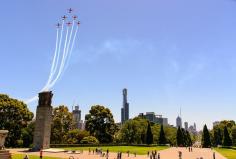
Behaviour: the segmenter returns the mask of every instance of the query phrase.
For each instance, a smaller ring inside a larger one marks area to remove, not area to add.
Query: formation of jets
[[[68,10],[68,13],[72,13],[73,11],[72,7],[71,9],[70,7]],[[68,17],[65,15],[61,17],[63,19],[61,20],[66,20]],[[75,20],[79,17],[75,15],[71,17],[74,19],[72,20]],[[58,22],[56,25],[57,28],[60,28],[61,26],[60,22],[59,24]],[[66,26],[70,26],[73,24],[70,22],[65,23],[68,25]],[[79,22],[78,20],[77,25],[80,25],[80,21]]]

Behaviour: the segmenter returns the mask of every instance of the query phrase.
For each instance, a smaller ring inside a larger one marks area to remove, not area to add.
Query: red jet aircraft
[[[65,15],[61,18],[64,20],[67,18]]]
[[[57,23],[56,26],[58,28],[60,28],[61,24],[59,23]]]
[[[73,16],[74,21],[75,20],[79,17],[75,15],[76,16]]]
[[[72,11],[72,8],[69,8],[68,11],[70,13],[72,13],[73,9]]]

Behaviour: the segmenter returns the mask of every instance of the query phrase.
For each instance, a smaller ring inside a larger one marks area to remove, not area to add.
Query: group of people
[[[106,155],[106,159],[108,159],[109,155],[109,149],[106,150],[106,153],[102,151],[104,150],[96,148],[95,151],[93,148],[92,152],[94,156],[94,152],[96,155],[100,155],[101,157],[105,157]],[[91,150],[89,147],[89,154],[91,154]]]
[[[150,159],[160,159],[160,153],[157,153],[156,149],[155,151],[151,151],[150,153],[149,150],[147,154]]]

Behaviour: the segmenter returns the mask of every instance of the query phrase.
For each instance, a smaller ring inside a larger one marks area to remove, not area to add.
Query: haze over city
[[[236,8],[236,3],[232,0],[208,0],[188,1],[184,0],[174,1],[136,1],[132,0],[110,1],[106,0],[93,2],[85,1],[69,0],[33,1],[27,0],[23,2],[17,1],[5,1],[1,3],[0,14],[2,31],[0,36],[1,48],[1,59],[0,67],[2,68],[0,84],[1,92],[6,93],[13,97],[25,100],[37,95],[46,82],[49,75],[52,61],[56,34],[55,25],[64,13],[65,8],[73,6],[80,19],[81,23],[74,51],[67,68],[60,79],[52,89],[54,94],[53,105],[65,104],[70,107],[74,104],[79,104],[84,116],[93,104],[100,104],[110,108],[117,122],[120,122],[120,110],[122,106],[122,88],[128,88],[128,101],[130,105],[130,117],[136,116],[140,113],[153,112],[160,114],[169,119],[169,123],[174,125],[181,106],[183,121],[188,121],[190,125],[196,122],[198,130],[202,128],[205,123],[211,128],[214,121],[226,119],[236,120],[235,116],[236,64],[235,46],[236,36]],[[29,104],[30,110],[35,111],[37,102]]]

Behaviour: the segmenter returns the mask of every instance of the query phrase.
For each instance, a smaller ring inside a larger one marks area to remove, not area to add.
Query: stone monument
[[[0,130],[0,159],[10,159],[11,157],[10,153],[8,152],[10,151],[5,150],[5,149],[4,145],[5,141],[6,136],[7,138],[8,130]]]
[[[50,148],[50,139],[51,131],[52,113],[52,108],[51,103],[52,97],[53,95],[51,91],[47,92],[43,92],[39,93],[39,100],[36,112],[36,122],[34,134],[33,145],[34,146],[32,150],[35,151],[37,151],[41,149],[46,149]]]

